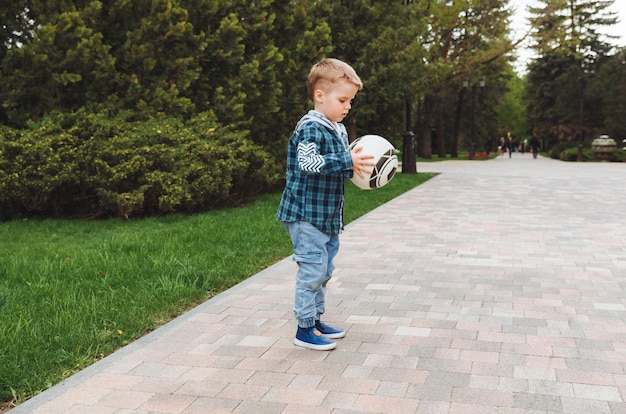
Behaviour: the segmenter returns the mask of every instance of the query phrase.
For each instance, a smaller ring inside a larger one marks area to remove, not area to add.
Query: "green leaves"
[[[616,115],[615,109],[624,108],[626,100],[622,86],[625,72],[622,63],[625,50],[616,53],[601,34],[602,27],[616,23],[615,15],[607,10],[614,1],[597,1],[591,2],[583,0],[559,1],[542,0],[538,7],[529,8],[533,28],[533,47],[538,56],[529,67],[527,97],[530,116],[533,120],[536,132],[554,142],[587,139],[603,134],[619,137],[626,133],[626,126]]]
[[[304,85],[311,65],[329,55],[350,62],[366,84],[345,121],[352,138],[366,134],[383,134],[399,148],[406,128],[414,130],[420,157],[431,157],[433,144],[441,158],[469,147],[471,125],[475,125],[478,149],[512,127],[524,132],[522,105],[502,105],[498,120],[493,107],[512,97],[507,94],[512,45],[507,36],[510,11],[506,0],[467,0],[440,2],[425,0],[384,2],[369,0],[310,1],[300,0],[208,0],[20,1],[8,0],[0,13],[4,25],[0,29],[0,123],[16,128],[3,136],[0,176],[0,199],[9,210],[52,208],[53,212],[115,212],[123,216],[198,209],[240,197],[277,182],[285,159],[286,141],[296,121],[310,106]],[[570,20],[564,12],[567,2],[549,2],[549,11],[536,18],[538,46],[550,51],[530,71],[530,102],[534,124],[542,132],[576,130],[578,77],[569,67],[576,63],[584,73],[603,74],[590,80],[585,96],[587,134],[607,126],[609,135],[624,135],[622,73],[591,27],[612,22],[601,12],[611,1],[591,2],[571,1],[576,13]],[[192,165],[210,163],[227,175],[221,181],[199,172],[202,168],[184,171],[179,167],[184,151],[195,154],[186,158]],[[170,123],[171,148],[152,146],[161,138],[149,130],[155,123]],[[215,135],[188,132],[205,113],[214,114]],[[471,87],[462,88],[464,78],[473,86],[484,76],[488,81],[475,100],[475,123],[470,121]],[[215,151],[216,158],[197,160],[205,142],[218,143],[228,154]],[[36,156],[54,141],[68,142],[68,133],[73,150],[63,145],[49,156]],[[270,165],[256,182],[242,179],[241,172]],[[42,124],[56,125],[59,138],[49,130],[34,132]],[[152,149],[147,155],[133,147],[138,143]],[[572,30],[562,31],[567,22],[576,23]],[[17,172],[32,177],[16,179]],[[199,197],[189,196],[189,185]],[[15,158],[15,152],[29,162]]]
[[[179,212],[198,212],[212,207],[236,204],[265,189],[273,187],[279,180],[279,171],[266,151],[248,140],[245,132],[235,132],[216,123],[213,115],[205,112],[184,123],[180,118],[161,116],[142,122],[129,122],[120,117],[109,120],[106,114],[81,113],[71,116],[48,117],[33,129],[12,135],[11,141],[0,140],[0,187],[7,190],[0,199],[0,206],[5,219],[22,211],[39,211],[66,215],[131,217]]]

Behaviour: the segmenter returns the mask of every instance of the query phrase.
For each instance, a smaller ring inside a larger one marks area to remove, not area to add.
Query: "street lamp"
[[[413,132],[411,129],[411,103],[408,98],[406,101],[406,130],[403,136],[403,150],[402,173],[411,174],[415,174],[417,171],[416,167],[415,146],[415,137]]]
[[[475,159],[476,132],[475,121],[475,102],[476,88],[476,84],[472,84],[471,109],[471,139],[469,155],[470,161]],[[481,77],[479,83],[480,89],[484,88],[485,84],[485,80]],[[464,78],[463,83],[463,87],[466,88],[469,86],[469,80]]]
[[[415,137],[413,132],[411,129],[411,102],[409,98],[407,98],[405,103],[406,117],[406,129],[403,135],[403,149],[402,172],[408,174],[413,174],[417,173],[415,151]],[[407,6],[413,3],[413,0],[405,0],[403,5]]]
[[[579,80],[581,87],[580,99],[579,106],[580,104],[579,113],[579,139],[577,157],[577,162],[582,162],[584,158],[583,155],[583,141],[584,137],[583,130],[584,106],[584,94],[587,83],[587,81],[582,75]]]

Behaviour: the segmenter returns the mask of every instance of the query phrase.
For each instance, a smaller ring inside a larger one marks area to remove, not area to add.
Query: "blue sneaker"
[[[336,339],[345,337],[346,331],[343,329],[330,326],[320,321],[316,321],[315,327],[321,334],[330,339]]]
[[[319,330],[315,327],[305,328],[298,327],[296,335],[294,342],[295,345],[315,350],[330,350],[336,348],[336,343],[332,341],[325,336],[321,334]]]

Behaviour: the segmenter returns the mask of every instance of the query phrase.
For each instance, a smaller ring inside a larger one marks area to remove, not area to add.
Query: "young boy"
[[[370,173],[374,164],[371,160],[372,156],[360,154],[361,146],[350,151],[346,129],[340,122],[347,116],[356,93],[362,89],[362,82],[352,67],[338,59],[324,59],[313,66],[307,80],[308,97],[314,102],[314,110],[309,111],[297,124],[288,144],[286,183],[276,218],[283,223],[292,240],[294,253],[293,259],[298,265],[296,280],[294,312],[298,325],[294,343],[299,346],[316,350],[329,350],[337,347],[332,339],[345,337],[345,330],[324,324],[320,319],[325,310],[326,285],[334,269],[333,260],[339,249],[338,235],[343,229],[344,180],[355,173],[362,177]]]

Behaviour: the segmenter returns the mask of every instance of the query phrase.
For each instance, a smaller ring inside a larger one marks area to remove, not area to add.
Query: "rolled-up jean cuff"
[[[316,320],[314,316],[313,318],[307,318],[299,320],[298,321],[298,326],[302,328],[309,328],[315,326],[315,324]]]

